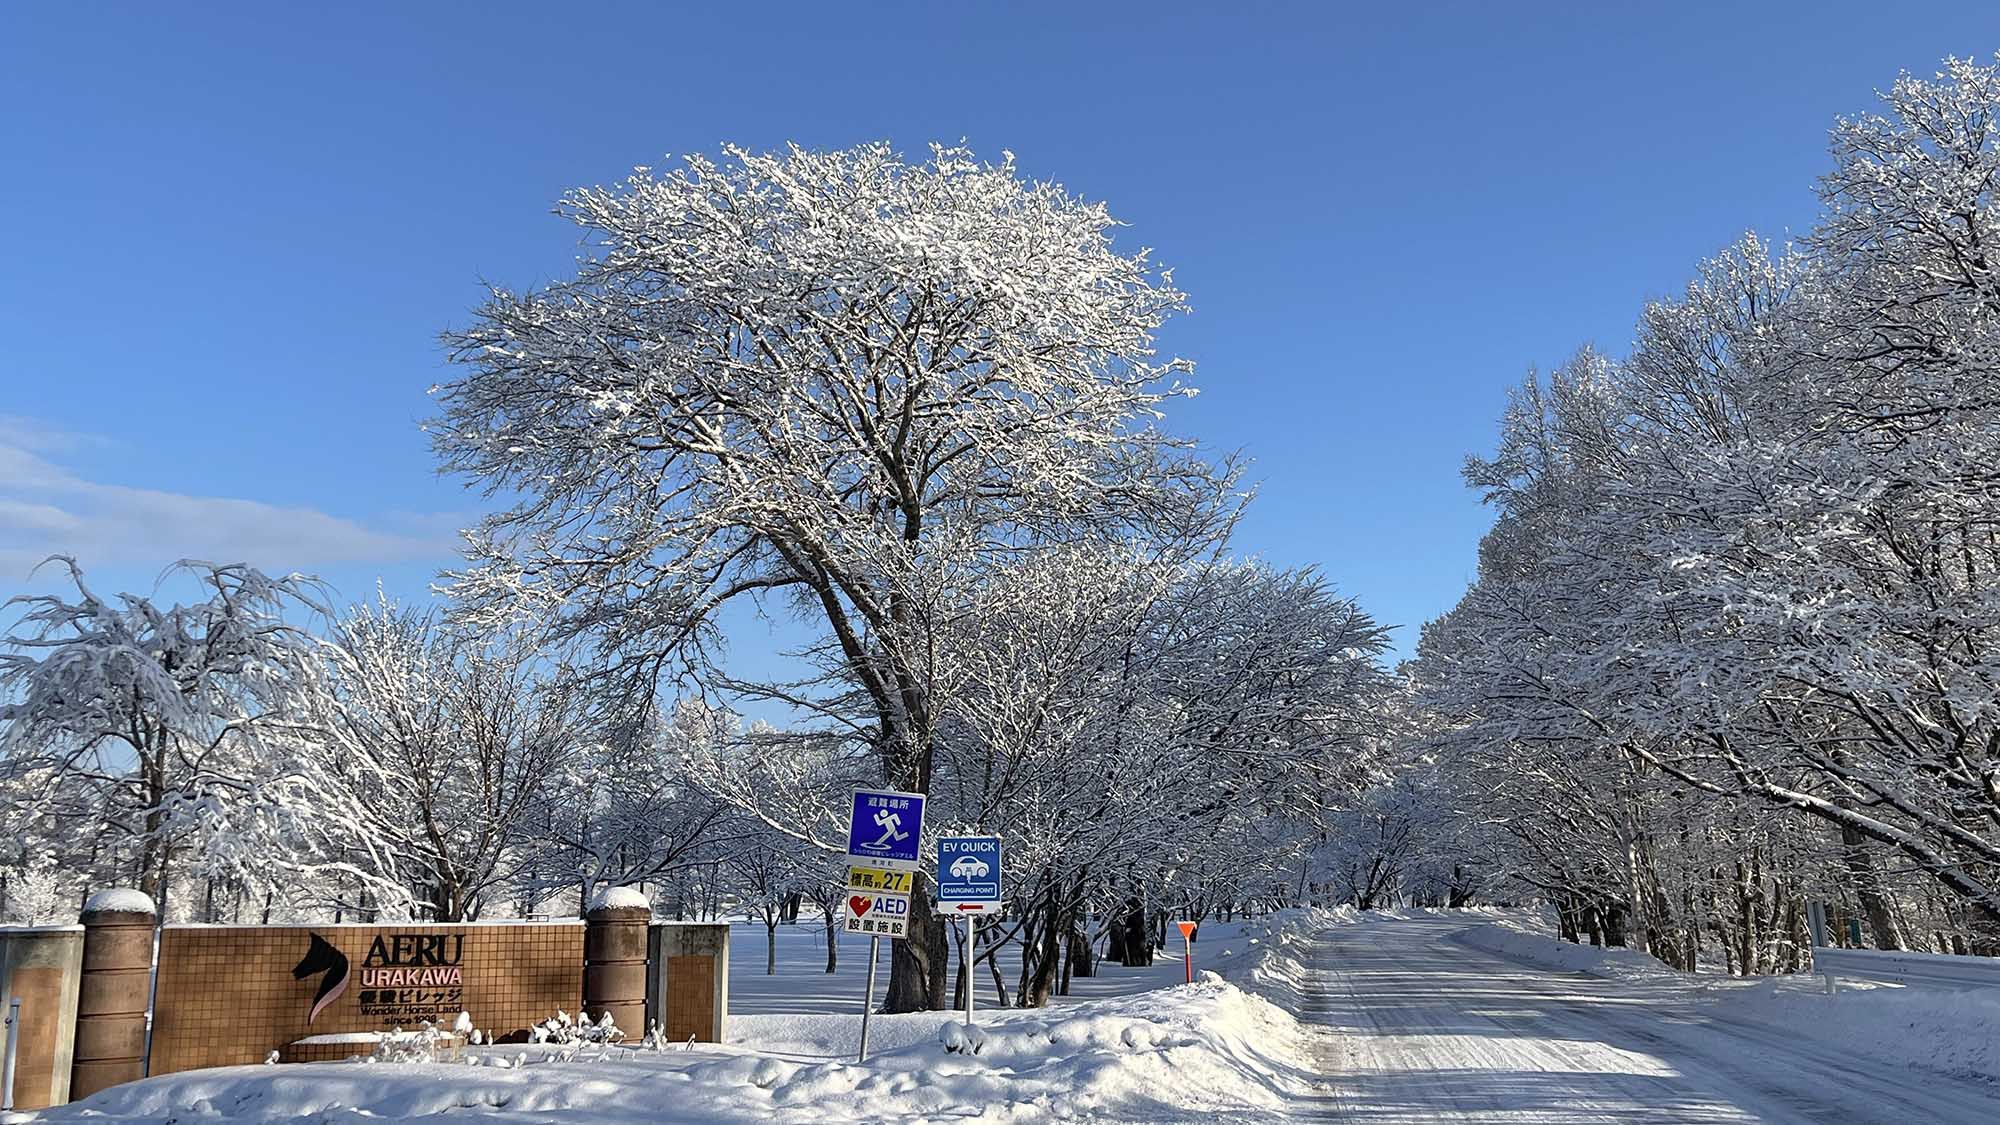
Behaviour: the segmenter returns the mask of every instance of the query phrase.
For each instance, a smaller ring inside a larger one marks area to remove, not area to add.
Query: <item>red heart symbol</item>
[[[871,900],[863,896],[850,896],[849,905],[852,912],[856,917],[865,915],[871,904]]]

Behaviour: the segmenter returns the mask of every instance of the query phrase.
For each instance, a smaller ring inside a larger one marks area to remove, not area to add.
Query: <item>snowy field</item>
[[[762,925],[739,925],[732,931],[730,1031],[727,1044],[660,1051],[589,1047],[567,1061],[545,1046],[475,1049],[460,1063],[390,1064],[339,1063],[227,1068],[173,1075],[120,1087],[43,1116],[43,1120],[411,1121],[475,1112],[490,1119],[546,1121],[552,1114],[576,1114],[593,1121],[707,1122],[1044,1121],[1272,1121],[1312,1094],[1313,1056],[1308,1033],[1279,1002],[1298,993],[1315,936],[1331,918],[1293,913],[1257,923],[1210,924],[1197,945],[1197,964],[1220,969],[1188,987],[1179,956],[1163,957],[1144,970],[1110,966],[1044,1011],[980,1011],[977,1054],[946,1049],[966,1034],[951,1012],[874,1017],[867,1064],[854,1064],[867,941],[843,941],[838,974],[824,974],[824,948],[816,924],[780,927],[778,975],[767,978]]]
[[[737,921],[731,927],[730,987],[732,1015],[824,1013],[858,1014],[866,981],[869,939],[858,935],[837,935],[837,973],[825,974],[824,928],[816,918],[803,915],[799,924],[777,927],[777,974],[766,976],[766,933],[762,923]],[[1073,979],[1071,997],[1057,997],[1057,1003],[1122,995],[1183,982],[1184,978],[1180,940],[1176,932],[1150,967],[1134,968],[1101,963],[1101,976]],[[1247,923],[1236,921],[1205,923],[1196,957],[1197,967],[1211,967],[1204,959],[1233,950]],[[1010,999],[1017,989],[1020,965],[1018,944],[1003,949],[998,958]],[[976,1009],[997,1005],[997,997],[989,970],[982,961],[976,972]],[[887,985],[890,943],[882,942],[877,992]],[[958,945],[953,940],[952,971],[958,972]]]

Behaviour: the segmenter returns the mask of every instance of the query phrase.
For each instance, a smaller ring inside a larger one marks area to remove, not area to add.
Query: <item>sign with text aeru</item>
[[[937,912],[946,915],[997,913],[1001,907],[1002,842],[997,836],[958,836],[939,838],[937,857]]]
[[[855,790],[848,837],[847,852],[851,865],[913,871],[920,866],[918,859],[925,800],[924,795],[890,790]]]

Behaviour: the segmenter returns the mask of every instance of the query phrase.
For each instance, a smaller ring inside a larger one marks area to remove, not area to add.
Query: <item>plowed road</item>
[[[1446,919],[1411,919],[1334,928],[1319,951],[1322,988],[1307,1015],[1331,1031],[1325,1038],[1326,1118],[1377,1125],[1447,1122],[1516,1123],[1719,1123],[1981,1125],[2000,1123],[2000,1085],[1942,1077],[1796,1042],[1779,1028],[1716,1017],[1683,989],[1533,967],[1452,940],[1471,923]]]

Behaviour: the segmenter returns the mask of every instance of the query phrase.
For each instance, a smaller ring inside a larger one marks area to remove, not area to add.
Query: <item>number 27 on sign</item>
[[[850,890],[909,896],[913,889],[913,873],[906,870],[891,870],[862,867],[849,867],[847,886]]]

